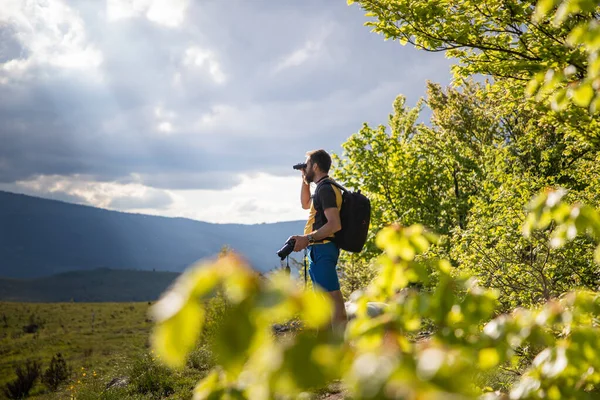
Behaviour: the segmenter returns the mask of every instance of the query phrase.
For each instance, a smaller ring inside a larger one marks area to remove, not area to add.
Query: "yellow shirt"
[[[329,183],[322,183],[315,192],[311,200],[311,205],[309,213],[309,217],[304,229],[304,235],[309,234],[319,229],[328,222],[324,212],[325,209],[333,207],[337,207],[338,211],[341,210],[342,202],[342,194],[340,189],[334,185]],[[331,241],[331,237],[318,242],[321,243],[327,243]]]

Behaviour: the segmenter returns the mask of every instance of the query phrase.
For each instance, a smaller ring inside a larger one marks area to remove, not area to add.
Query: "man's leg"
[[[334,308],[334,313],[332,323],[333,328],[336,329],[344,330],[346,326],[347,322],[347,316],[343,296],[340,290],[336,290],[328,292],[333,302]]]
[[[339,249],[332,243],[318,245],[312,245],[309,254],[311,279],[322,289],[327,292],[334,306],[334,311],[331,324],[334,329],[343,332],[346,326],[347,318],[344,301],[340,288],[336,267],[339,255]]]

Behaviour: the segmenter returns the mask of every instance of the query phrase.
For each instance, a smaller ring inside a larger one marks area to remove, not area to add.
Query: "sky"
[[[300,175],[290,167],[304,160],[306,151],[321,148],[342,155],[341,144],[366,122],[372,125],[386,124],[395,96],[404,95],[411,107],[424,95],[427,80],[444,84],[450,83],[450,63],[441,53],[429,53],[385,39],[363,25],[367,18],[357,5],[348,6],[345,0],[71,0],[2,0],[0,19],[0,190],[4,190],[127,212],[189,218],[216,223],[263,223],[306,219],[308,213],[300,207]]]

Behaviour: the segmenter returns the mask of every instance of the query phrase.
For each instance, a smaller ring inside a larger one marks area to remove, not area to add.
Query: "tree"
[[[447,56],[458,61],[452,68],[459,81],[475,75],[491,76],[496,83],[502,85],[510,96],[507,101],[520,99],[527,93],[538,94],[537,99],[543,101],[549,120],[565,125],[580,137],[591,143],[600,144],[599,114],[591,115],[584,108],[568,106],[570,97],[578,105],[583,106],[600,104],[600,97],[595,97],[593,81],[600,73],[600,61],[596,61],[597,44],[593,39],[600,13],[595,1],[564,1],[569,11],[560,13],[559,24],[551,22],[547,15],[556,1],[541,1],[542,6],[536,15],[535,3],[524,0],[488,0],[470,1],[448,0],[357,0],[348,0],[350,4],[357,3],[367,12],[366,16],[375,18],[364,23],[388,39],[397,40],[404,45],[409,43],[420,49],[433,52],[446,52]]]
[[[52,357],[49,367],[45,371],[42,376],[42,383],[52,391],[56,391],[60,384],[66,381],[69,377],[70,373],[70,369],[68,366],[61,353],[57,353],[56,355]]]
[[[405,109],[403,97],[399,97],[394,104],[395,113],[389,116],[389,128],[380,126],[375,130],[366,125],[343,144],[344,154],[333,158],[339,163],[335,177],[364,192],[372,199],[373,209],[371,236],[366,252],[358,257],[364,267],[378,254],[373,238],[381,228],[392,223],[407,225],[421,223],[429,229],[443,236],[440,244],[431,248],[426,257],[447,257],[458,272],[467,271],[481,279],[484,285],[500,289],[502,309],[541,302],[575,287],[594,287],[598,274],[589,256],[591,243],[582,238],[559,251],[546,248],[548,234],[539,232],[532,238],[522,238],[520,227],[525,219],[525,206],[531,197],[546,186],[562,186],[570,189],[570,199],[600,205],[600,185],[595,184],[600,176],[598,153],[589,145],[563,134],[559,126],[548,123],[538,105],[524,100],[506,102],[506,91],[502,86],[478,84],[469,80],[459,88],[444,88],[430,82],[425,101],[432,111],[430,125],[415,125],[419,108]],[[349,256],[343,254],[341,266],[349,265]]]

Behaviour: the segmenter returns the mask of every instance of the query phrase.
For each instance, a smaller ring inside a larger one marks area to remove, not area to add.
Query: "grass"
[[[30,398],[49,399],[70,398],[70,394],[77,393],[77,399],[119,398],[148,399],[165,397],[174,398],[190,398],[194,385],[212,365],[211,353],[201,347],[191,356],[188,368],[175,372],[166,369],[153,356],[149,347],[149,335],[153,324],[147,316],[149,303],[22,303],[0,302],[0,399],[5,395],[1,389],[9,382],[16,378],[15,367],[27,360],[36,360],[42,362],[42,372],[47,368],[53,355],[61,353],[71,369],[70,379],[55,393],[51,393],[38,381],[30,393]],[[106,386],[112,380],[119,377],[128,379],[129,384],[124,388],[107,391]]]
[[[53,356],[60,352],[70,368],[69,378],[53,393],[38,380],[29,394],[29,398],[55,400],[61,399],[96,400],[129,399],[191,399],[195,385],[215,366],[215,360],[209,346],[222,323],[227,307],[219,296],[208,304],[203,339],[189,357],[185,368],[175,371],[166,368],[149,347],[149,337],[153,324],[148,318],[149,303],[22,303],[0,302],[0,399],[4,398],[3,387],[16,378],[15,367],[31,359],[42,363],[42,374],[48,367]],[[335,385],[316,393],[318,398],[329,398],[330,393],[338,393],[339,389]],[[284,337],[299,327],[294,323],[289,323],[291,331],[278,334]],[[109,388],[111,382],[120,381],[121,385]]]

